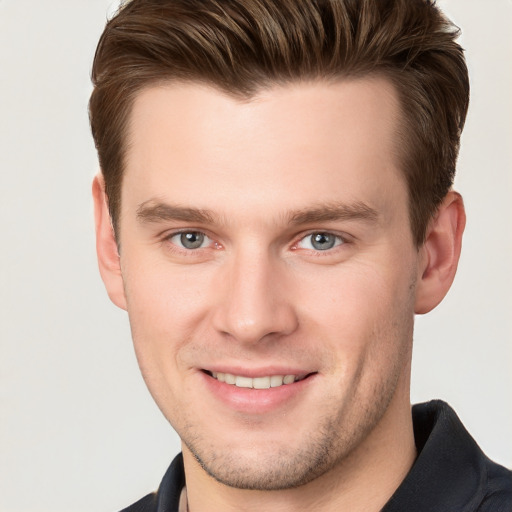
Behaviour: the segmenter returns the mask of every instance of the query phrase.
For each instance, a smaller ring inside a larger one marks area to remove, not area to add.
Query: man
[[[409,388],[414,314],[426,313],[438,305],[450,287],[457,267],[465,221],[462,198],[451,189],[460,136],[467,110],[469,89],[466,67],[455,29],[430,1],[268,0],[132,0],[108,23],[98,46],[93,69],[94,90],[90,102],[91,123],[102,171],[93,184],[100,271],[112,302],[128,311],[138,363],[152,396],[182,440],[183,453],[174,460],[157,491],[125,510],[135,511],[300,510],[396,511],[400,510],[505,511],[512,506],[512,474],[486,458],[446,403],[434,402],[414,407],[411,415]]]

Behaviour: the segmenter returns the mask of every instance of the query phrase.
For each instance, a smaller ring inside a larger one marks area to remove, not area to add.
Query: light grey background
[[[118,5],[112,0],[0,0],[0,273],[0,511],[5,512],[69,512],[118,510],[155,488],[174,454],[179,450],[178,439],[154,405],[142,381],[133,354],[126,314],[110,304],[98,274],[95,259],[90,181],[98,168],[85,108],[91,88],[88,77],[94,49],[107,17]],[[512,6],[511,0],[444,0],[441,4],[463,30],[472,81],[472,104],[463,141],[457,186],[466,199],[468,222],[459,274],[445,302],[427,317],[418,319],[415,340],[412,401],[420,401],[438,397],[448,400],[489,456],[512,467],[512,180],[511,176]]]

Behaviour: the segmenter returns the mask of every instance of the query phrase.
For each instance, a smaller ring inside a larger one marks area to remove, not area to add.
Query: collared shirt
[[[464,427],[455,413],[446,403],[437,400],[426,403],[415,405],[412,410],[415,440],[418,456],[411,470],[381,512],[512,512],[512,472],[488,459]],[[182,455],[176,457],[167,471],[157,492],[146,496],[121,512],[181,512],[186,503],[185,478]]]

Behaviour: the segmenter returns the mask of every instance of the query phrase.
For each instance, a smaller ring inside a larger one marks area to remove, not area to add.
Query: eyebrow
[[[136,215],[138,220],[142,222],[154,223],[158,222],[175,220],[180,221],[202,223],[214,223],[214,214],[209,210],[185,207],[163,203],[155,203],[152,199],[142,203],[137,209]]]
[[[356,202],[352,204],[338,203],[331,203],[319,205],[318,207],[308,208],[294,212],[289,216],[289,223],[293,225],[312,224],[310,223],[347,220],[359,220],[371,222],[377,221],[379,216],[377,211],[363,202]]]
[[[379,216],[377,211],[363,202],[357,202],[352,204],[338,203],[329,203],[290,212],[285,215],[285,221],[292,226],[322,222],[346,220],[359,220],[371,222],[375,222]],[[155,223],[169,221],[180,221],[207,224],[214,224],[216,217],[211,210],[198,208],[186,207],[148,200],[140,204],[136,212],[137,219],[144,223]]]

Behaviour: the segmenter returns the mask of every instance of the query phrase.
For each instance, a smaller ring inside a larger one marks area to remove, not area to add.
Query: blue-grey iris
[[[195,249],[199,248],[203,244],[205,236],[203,233],[197,232],[184,232],[186,233],[181,233],[180,237],[180,241],[183,246],[187,249]]]
[[[336,236],[328,233],[316,233],[311,235],[311,243],[314,249],[322,251],[322,250],[326,250],[330,249],[334,247],[336,242]]]

